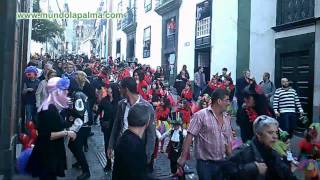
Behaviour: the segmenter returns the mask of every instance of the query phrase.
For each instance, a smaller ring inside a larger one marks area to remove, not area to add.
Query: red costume
[[[182,92],[181,97],[187,100],[187,101],[191,101],[193,97],[193,93],[191,89],[187,89],[185,88]]]
[[[170,109],[167,107],[165,107],[160,105],[156,107],[156,114],[157,120],[166,121],[167,121],[168,117],[170,113]]]
[[[184,124],[188,125],[190,122],[191,117],[192,113],[190,108],[183,107],[185,108],[178,108],[176,112],[178,112],[182,114],[182,120]]]
[[[148,100],[148,98],[149,98],[147,93],[148,85],[145,80],[142,80],[142,82],[141,80],[137,86],[137,90],[139,94],[144,98],[142,99]]]

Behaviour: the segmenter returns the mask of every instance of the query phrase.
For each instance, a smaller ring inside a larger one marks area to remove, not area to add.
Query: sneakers
[[[86,173],[82,173],[79,177],[78,175],[77,180],[85,180],[89,178],[91,176],[89,172],[84,172]]]

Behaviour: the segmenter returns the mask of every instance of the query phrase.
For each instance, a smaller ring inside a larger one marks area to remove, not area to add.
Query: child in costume
[[[182,99],[186,99],[190,104],[192,104],[193,94],[191,87],[191,83],[189,81],[188,83],[187,81],[186,86],[182,91],[181,96]]]
[[[156,108],[156,115],[157,121],[156,128],[158,131],[158,133],[163,134],[169,129],[170,129],[170,126],[167,120],[168,120],[171,109],[169,100],[164,96],[165,97],[161,97],[160,102]],[[160,140],[158,138],[158,142],[156,142],[156,148],[160,141],[161,143],[161,148],[160,146],[161,152],[164,152],[164,139]],[[156,151],[159,149],[157,148],[155,149],[157,149]]]
[[[319,172],[319,168],[320,150],[320,137],[319,139],[320,133],[319,135],[320,129],[320,123],[312,123],[306,131],[305,134],[305,138],[300,141],[298,145],[300,150],[300,153],[299,158],[300,162],[299,167],[304,171],[305,179],[308,180],[320,180]]]
[[[176,111],[176,112],[181,114],[183,123],[183,128],[186,129],[188,128],[192,114],[191,107],[188,102],[187,100],[182,100],[180,104],[180,106]]]
[[[305,134],[305,138],[303,139],[299,142],[300,154],[300,159],[313,159],[315,160],[320,159],[320,144],[319,140],[320,124],[318,123],[314,123],[310,125]]]
[[[183,142],[188,132],[184,129],[182,129],[182,119],[179,112],[174,114],[171,121],[170,122],[172,126],[172,128],[165,133],[159,138],[161,139],[165,139],[163,138],[169,137],[170,141],[167,147],[168,158],[170,162],[171,173],[179,179],[185,179],[184,175],[180,176],[178,176],[177,171],[178,166],[177,161],[180,156],[182,152]]]

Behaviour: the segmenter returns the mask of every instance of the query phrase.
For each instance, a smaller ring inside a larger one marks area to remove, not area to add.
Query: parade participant
[[[232,80],[231,75],[231,73],[228,74],[224,76],[224,80],[222,81],[222,85],[225,90],[228,91],[230,100],[232,101],[234,96],[235,91],[235,87]]]
[[[72,95],[72,107],[69,112],[66,116],[72,126],[68,129],[71,129],[77,133],[77,139],[74,141],[70,141],[68,145],[69,148],[75,157],[77,162],[72,165],[75,168],[82,168],[82,174],[77,177],[77,180],[82,180],[87,179],[91,176],[88,164],[84,152],[84,145],[90,131],[88,124],[89,119],[88,116],[88,110],[89,106],[88,97],[82,92],[83,88],[88,80],[85,73],[82,71],[75,71],[75,79],[78,85],[78,89],[75,90]]]
[[[189,127],[190,120],[192,115],[191,107],[187,100],[183,99],[179,105],[178,110],[177,108],[176,112],[181,114],[183,123],[183,128],[186,129]]]
[[[193,115],[191,122],[188,129],[188,133],[183,145],[183,150],[181,155],[178,161],[179,167],[184,167],[186,161],[190,150],[190,146],[192,143],[194,137],[195,143],[194,149],[197,162],[197,171],[199,179],[206,180],[216,179],[218,180],[223,179],[223,175],[221,171],[221,166],[220,161],[225,160],[226,157],[231,155],[231,144],[232,138],[231,117],[225,113],[229,104],[229,97],[227,93],[223,90],[218,88],[212,94],[212,103],[210,107],[201,110]]]
[[[35,94],[36,96],[36,107],[39,108],[40,106],[44,101],[47,97],[48,96],[47,85],[48,80],[52,78],[57,76],[57,74],[55,70],[49,70],[46,75],[46,79],[45,79],[40,82]]]
[[[115,153],[114,168],[112,174],[112,179],[115,180],[125,180],[123,179],[142,180],[147,179],[147,173],[145,168],[147,164],[147,158],[145,144],[143,137],[148,126],[150,122],[152,115],[151,111],[145,111],[150,108],[148,104],[141,102],[133,104],[129,111],[127,119],[128,121],[128,129],[124,131],[122,136],[120,138],[115,149]]]
[[[240,128],[242,141],[245,142],[249,140],[251,140],[254,135],[253,130],[253,123],[256,118],[261,115],[274,116],[273,110],[272,109],[269,105],[265,96],[259,85],[256,85],[255,83],[250,85],[245,88],[243,93],[244,99],[245,104],[244,107],[239,110],[238,116],[236,121]]]
[[[62,118],[59,113],[63,109],[68,107],[68,102],[67,91],[69,84],[69,80],[57,77],[54,77],[48,80],[47,86],[48,92],[48,96],[38,109],[39,115],[39,119],[37,124],[38,136],[27,166],[27,171],[31,173],[33,177],[38,177],[42,180],[53,180],[57,179],[57,176],[61,177],[65,177],[65,171],[67,167],[66,159],[66,155],[64,143],[64,137],[68,137],[73,141],[76,137],[76,133],[72,131],[66,131]]]
[[[320,143],[319,139],[320,131],[320,124],[318,123],[312,123],[306,131],[305,134],[304,138],[299,141],[298,145],[300,152],[299,158],[300,160],[309,159],[319,160],[320,158]]]
[[[228,75],[227,74],[228,70],[225,66],[223,69],[222,67],[222,73],[219,78],[222,82],[223,82]]]
[[[38,72],[37,68],[33,66],[29,66],[25,69],[24,74],[25,72],[25,78],[23,84],[23,88],[22,95],[23,93],[22,99],[23,97],[23,103],[25,107],[26,116],[26,120],[28,121],[33,120],[35,123],[36,121],[36,96],[35,94],[37,89],[40,82],[36,77]]]
[[[186,85],[181,94],[181,97],[182,99],[186,99],[189,103],[189,105],[192,105],[193,94],[191,84],[191,82],[187,82]]]
[[[134,77],[137,82],[137,89],[138,93],[142,96],[143,99],[148,100],[147,89],[148,89],[148,85],[144,79],[144,74],[142,70],[141,69],[137,69],[134,73]]]
[[[117,106],[120,99],[120,93],[119,88],[117,84],[111,84],[109,88],[107,90],[107,96],[103,97],[99,105],[97,113],[99,114],[103,113],[102,114],[100,118],[101,123],[101,129],[104,135],[104,139],[105,153],[107,159],[107,163],[105,167],[104,166],[104,171],[106,172],[111,170],[112,163],[110,158],[108,156],[107,151],[109,143],[109,141],[113,125],[113,122],[116,115],[117,110]]]
[[[207,108],[209,105],[209,97],[208,99],[209,95],[207,94],[202,95],[204,96],[200,96],[199,95],[198,100],[197,102],[193,104],[192,108],[192,112],[193,114],[201,110],[202,109]]]
[[[225,164],[224,173],[229,174],[230,179],[249,179],[256,180],[261,179],[272,180],[276,179],[281,180],[296,180],[296,178],[291,171],[290,167],[286,163],[282,161],[278,153],[272,149],[273,144],[277,141],[278,137],[278,126],[279,124],[276,119],[264,115],[256,118],[253,124],[253,130],[255,135],[253,139],[249,144],[235,152],[229,160],[229,164]]]
[[[185,88],[187,81],[188,83],[189,77],[186,72],[187,71],[181,70],[181,72],[177,75],[176,80],[174,86],[176,88],[178,96],[179,95],[181,95],[182,90]]]
[[[156,128],[160,133],[161,134],[165,133],[168,129],[169,125],[168,121],[169,115],[171,111],[170,105],[170,101],[164,96],[162,98],[161,96],[160,102],[156,108],[156,117],[157,119]],[[164,140],[160,141],[159,142],[161,143],[160,150],[163,154],[164,150]],[[158,147],[157,144],[156,147]]]
[[[172,128],[170,129],[165,133],[158,138],[161,140],[162,140],[166,138],[167,137],[169,137],[170,140],[166,150],[168,154],[168,158],[170,161],[170,166],[171,172],[173,176],[177,176],[177,170],[178,166],[177,161],[180,156],[182,151],[183,141],[187,134],[187,131],[184,129],[182,129],[182,120],[180,114],[181,113],[176,113],[172,120],[170,122],[172,126]],[[183,177],[179,177],[178,179],[184,179]]]
[[[154,74],[154,80],[163,81],[164,81],[164,74],[163,70],[161,66],[158,66],[155,73]]]
[[[212,94],[212,92],[216,89],[221,87],[221,82],[219,82],[219,78],[218,73],[214,75],[213,75],[211,79],[208,83],[207,87],[204,91],[203,93],[206,94],[210,94],[208,95]]]
[[[113,149],[119,140],[119,139],[125,130],[128,129],[128,112],[133,105],[137,103],[142,103],[146,104],[148,108],[144,109],[144,114],[151,113],[149,124],[143,137],[145,143],[147,158],[147,162],[149,171],[153,171],[153,164],[150,164],[152,159],[152,155],[154,150],[155,140],[155,116],[153,108],[149,102],[145,100],[138,94],[136,81],[132,77],[128,77],[123,79],[120,83],[120,90],[122,97],[126,97],[118,103],[117,113],[114,122],[110,138],[108,149],[108,154],[109,158],[112,158],[112,153]]]
[[[152,83],[152,79],[153,79],[152,75],[150,71],[146,70],[145,73],[144,79],[148,85],[151,85]]]

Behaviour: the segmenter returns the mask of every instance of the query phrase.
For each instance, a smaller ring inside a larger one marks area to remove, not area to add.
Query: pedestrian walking
[[[194,147],[195,157],[197,161],[197,172],[200,180],[204,180],[219,179],[217,180],[223,179],[223,175],[221,171],[221,162],[231,155],[231,150],[232,132],[230,119],[232,118],[226,114],[227,107],[230,103],[229,99],[229,95],[223,89],[217,88],[212,94],[212,104],[207,108],[201,110],[194,114],[188,129],[188,134],[184,142],[182,154],[178,160],[179,167],[184,167],[189,152],[193,137],[195,140],[195,145]]]
[[[100,118],[101,129],[104,135],[104,139],[105,153],[107,159],[107,163],[105,167],[104,166],[104,171],[106,172],[111,170],[112,164],[111,160],[108,156],[107,150],[108,150],[109,141],[113,125],[114,119],[116,117],[117,107],[118,103],[120,99],[120,95],[119,88],[117,84],[111,84],[109,88],[107,90],[107,96],[103,97],[99,104],[97,113],[99,114],[103,113],[102,114]]]
[[[142,180],[147,179],[147,173],[146,168],[147,162],[147,158],[145,146],[145,142],[143,138],[145,131],[147,128],[152,115],[152,111],[145,111],[150,108],[146,103],[142,102],[138,102],[133,105],[129,110],[127,119],[128,123],[128,129],[125,130],[120,138],[116,147],[115,148],[115,153],[114,166],[112,174],[112,180],[122,180],[126,179],[135,180]]]
[[[114,122],[111,134],[108,149],[108,157],[112,159],[112,152],[115,146],[118,142],[121,136],[123,135],[124,131],[128,129],[128,113],[130,109],[134,104],[139,103],[143,103],[147,105],[145,110],[144,108],[144,113],[150,113],[150,120],[147,127],[146,131],[144,134],[143,139],[145,143],[146,152],[147,156],[147,162],[150,172],[153,171],[152,156],[154,150],[155,142],[155,115],[154,110],[151,104],[140,96],[137,91],[137,85],[135,80],[131,77],[125,77],[120,83],[120,93],[125,99],[121,100],[118,105],[117,112]]]
[[[280,127],[281,129],[288,132],[291,138],[293,134],[293,131],[296,127],[298,117],[296,113],[297,108],[300,114],[300,117],[302,117],[304,113],[298,96],[296,91],[291,87],[289,86],[289,82],[287,78],[283,78],[282,77],[281,82],[282,87],[277,89],[275,92],[274,96],[273,107],[275,114],[279,119]]]

